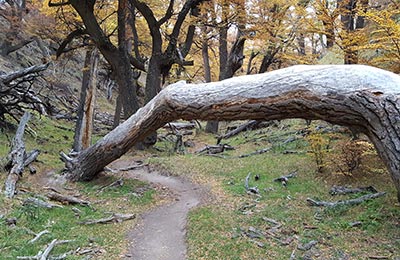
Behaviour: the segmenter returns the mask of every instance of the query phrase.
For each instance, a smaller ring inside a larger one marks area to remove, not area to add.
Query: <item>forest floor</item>
[[[19,184],[19,192],[13,201],[0,196],[0,259],[15,259],[19,256],[34,256],[55,239],[71,241],[54,248],[51,255],[56,257],[68,252],[67,259],[167,259],[165,250],[173,248],[170,259],[343,259],[400,259],[400,208],[395,196],[396,192],[387,172],[374,151],[362,136],[357,147],[363,147],[359,165],[351,172],[344,172],[346,162],[352,161],[342,155],[356,156],[353,150],[343,149],[351,146],[351,136],[343,129],[321,122],[314,122],[309,127],[301,120],[286,120],[265,128],[244,132],[223,142],[236,148],[214,156],[195,152],[206,145],[215,144],[215,137],[198,128],[183,140],[195,146],[178,153],[174,152],[174,135],[169,135],[164,130],[159,133],[160,140],[155,147],[146,151],[131,151],[113,164],[93,182],[75,183],[65,182],[60,174],[63,165],[58,156],[60,150],[67,151],[71,144],[74,126],[68,122],[34,116],[26,133],[27,150],[39,147],[42,152],[34,166],[39,170],[35,176],[25,173]],[[353,199],[371,193],[366,191],[360,194],[334,195],[329,194],[330,189],[336,185],[356,188],[372,186],[377,190],[386,192],[385,196],[353,206],[341,206],[333,208],[313,207],[308,204],[307,199],[334,201]],[[89,201],[91,206],[57,204],[61,207],[47,209],[33,206],[25,201],[32,197],[48,201],[45,197],[50,186],[64,194],[68,194]],[[115,213],[136,215],[132,220],[106,224],[81,225],[84,221],[106,218]],[[6,157],[14,130],[3,130],[0,139],[0,157]],[[288,180],[285,186],[273,179],[297,171],[297,176]],[[323,157],[323,170],[318,172],[315,159],[317,154]],[[38,232],[49,231],[34,243],[28,243]],[[239,157],[267,147],[267,152],[246,157]],[[246,190],[246,178],[250,187],[257,187],[258,194]],[[12,219],[16,220],[16,225],[6,224]],[[4,182],[5,174],[0,174],[0,182]],[[165,254],[158,258],[150,253]]]

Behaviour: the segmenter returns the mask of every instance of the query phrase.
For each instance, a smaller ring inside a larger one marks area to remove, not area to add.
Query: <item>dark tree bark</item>
[[[221,80],[225,79],[224,76],[225,68],[227,64],[228,58],[228,28],[227,21],[223,21],[223,25],[219,28],[219,43],[218,47],[219,53],[219,80]],[[217,134],[218,132],[219,126],[219,122],[214,120],[210,120],[212,121],[208,121],[205,128],[205,132],[210,133]]]
[[[94,13],[94,5],[96,1],[88,1],[70,0],[65,4],[70,4],[79,14],[85,26],[85,32],[90,35],[96,46],[111,66],[114,74],[114,77],[118,85],[120,93],[122,97],[122,101],[124,112],[126,118],[135,112],[140,107],[137,98],[135,85],[132,78],[132,72],[131,63],[136,69],[144,70],[144,64],[132,57],[130,57],[126,51],[125,32],[126,8],[126,0],[119,0],[118,13],[118,47],[115,46],[104,33],[99,24]]]
[[[209,56],[209,44],[208,42],[206,28],[203,28],[203,34],[204,36],[202,40],[202,55],[204,70],[204,74],[205,82],[210,82],[212,81],[211,74],[211,70]]]
[[[250,56],[249,59],[246,72],[246,75],[250,75],[252,72],[254,68],[253,66],[253,62],[254,58],[256,58],[259,54],[259,52],[256,52],[252,51]]]
[[[273,46],[271,42],[266,52],[263,57],[262,62],[259,69],[259,73],[262,73],[267,72],[271,65],[275,62],[275,58],[276,54],[278,54],[281,49],[280,47]]]
[[[84,68],[83,73],[80,103],[78,110],[78,118],[76,123],[74,141],[73,149],[76,153],[90,146],[93,127],[94,114],[96,94],[97,75],[97,67],[99,56],[98,50],[94,48],[94,49],[87,50],[86,55]]]
[[[397,122],[400,112],[400,102],[398,98],[400,91],[400,76],[384,70],[362,65],[339,65],[307,66],[301,65],[262,74],[243,76],[218,82],[198,84],[187,84],[179,82],[168,87],[138,112],[95,144],[67,162],[66,166],[72,180],[92,180],[108,164],[121,156],[131,148],[133,144],[142,139],[148,134],[169,122],[180,118],[186,120],[198,119],[205,120],[242,120],[246,119],[263,120],[273,120],[291,118],[318,119],[359,130],[367,135],[374,144],[379,154],[387,166],[398,192],[398,197],[400,201],[400,128]]]
[[[238,70],[242,67],[244,58],[243,51],[244,53],[244,45],[246,38],[242,36],[242,32],[240,27],[236,39],[228,55],[228,51],[227,44],[228,29],[229,29],[227,25],[223,25],[220,29],[219,49],[220,67],[219,80],[227,79],[233,77],[237,70]],[[205,130],[206,132],[215,134],[218,133],[219,123],[218,121],[212,120],[213,121],[208,121]],[[227,24],[227,21],[223,22]]]
[[[160,92],[162,84],[165,83],[165,80],[173,64],[178,63],[176,64],[184,65],[183,59],[186,57],[191,47],[193,40],[195,27],[192,25],[188,27],[185,40],[183,46],[178,46],[178,38],[182,31],[183,22],[189,14],[196,16],[198,15],[197,5],[203,0],[187,0],[177,15],[177,19],[170,35],[167,47],[163,51],[163,38],[161,34],[161,26],[170,19],[173,13],[174,0],[170,0],[169,5],[164,16],[161,19],[157,20],[153,12],[150,8],[144,1],[134,0],[129,0],[132,6],[133,6],[142,14],[146,21],[152,38],[152,51],[148,67],[145,90],[147,103],[149,101]]]

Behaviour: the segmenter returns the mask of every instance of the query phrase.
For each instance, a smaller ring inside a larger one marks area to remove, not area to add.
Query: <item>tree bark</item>
[[[400,104],[398,97],[400,93],[400,76],[380,69],[361,65],[329,65],[311,66],[301,65],[262,74],[242,76],[218,82],[195,84],[175,83],[162,91],[144,107],[94,145],[66,163],[72,180],[91,180],[108,164],[121,156],[131,148],[133,144],[142,139],[149,133],[176,119],[190,120],[194,119],[207,120],[242,120],[246,119],[263,120],[275,120],[291,118],[317,119],[359,130],[367,135],[373,143],[390,172],[400,200],[400,128],[399,124]]]
[[[26,154],[25,145],[23,139],[24,134],[26,125],[32,115],[26,111],[20,121],[17,131],[12,143],[12,147],[8,157],[9,162],[6,168],[10,168],[5,184],[5,193],[6,197],[11,198],[13,197],[16,191],[16,184],[19,179],[22,175],[24,168],[25,164],[24,163]]]
[[[83,74],[81,94],[80,103],[78,113],[78,118],[76,124],[74,140],[74,145],[73,149],[76,153],[90,146],[91,142],[91,138],[93,127],[94,114],[95,104],[96,90],[97,76],[97,67],[99,55],[98,51],[95,47],[94,49],[88,50],[86,54],[85,64]]]

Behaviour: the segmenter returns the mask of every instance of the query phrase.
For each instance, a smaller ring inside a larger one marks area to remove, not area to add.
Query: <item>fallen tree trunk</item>
[[[348,206],[357,205],[362,203],[365,201],[373,199],[384,196],[387,193],[383,192],[377,192],[379,193],[375,193],[366,195],[353,199],[345,200],[341,200],[333,202],[324,201],[320,201],[309,198],[307,198],[307,201],[310,206],[329,207],[334,208],[332,207],[343,206]]]
[[[26,111],[21,119],[14,138],[12,143],[12,147],[10,152],[8,155],[8,162],[5,169],[9,169],[9,173],[5,183],[5,193],[6,197],[11,198],[14,196],[16,189],[16,184],[19,179],[22,175],[25,164],[26,158],[25,143],[24,145],[23,137],[26,125],[30,118],[30,114]],[[29,160],[32,161],[31,156],[29,156]]]
[[[143,108],[92,146],[82,152],[75,158],[64,158],[72,180],[91,180],[108,164],[123,155],[137,142],[143,139],[150,133],[171,121],[179,119],[189,120],[193,119],[208,120],[275,120],[291,118],[301,118],[313,120],[324,120],[331,123],[350,127],[366,134],[374,144],[377,150],[390,172],[394,183],[398,191],[398,197],[400,201],[400,126],[398,122],[400,111],[400,76],[384,70],[362,65],[325,65],[311,66],[301,65],[262,74],[244,76],[217,82],[198,84],[175,83],[163,90]]]

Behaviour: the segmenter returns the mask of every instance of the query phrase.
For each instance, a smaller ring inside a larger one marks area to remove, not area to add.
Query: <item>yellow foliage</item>
[[[375,51],[375,54],[370,61],[370,64],[390,70],[396,73],[400,73],[400,9],[399,5],[391,4],[386,9],[380,10],[372,9],[364,13],[365,17],[371,22],[371,30],[369,36],[369,42],[358,49]]]

